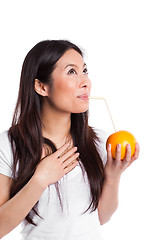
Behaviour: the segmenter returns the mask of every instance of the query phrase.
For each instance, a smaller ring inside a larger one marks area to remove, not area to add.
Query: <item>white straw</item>
[[[111,122],[112,120],[113,127],[116,133],[116,130],[114,122],[110,111],[106,100],[104,97],[99,97],[91,96],[93,97],[89,97],[89,99],[94,99],[103,100],[105,103],[110,116]]]

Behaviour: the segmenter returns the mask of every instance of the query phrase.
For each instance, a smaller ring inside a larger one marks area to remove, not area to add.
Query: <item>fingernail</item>
[[[117,144],[117,150],[120,150],[121,148],[121,144]]]
[[[108,149],[110,152],[111,148],[111,144],[108,145]]]
[[[131,147],[129,143],[128,145],[127,148],[128,146],[128,151],[131,151]]]

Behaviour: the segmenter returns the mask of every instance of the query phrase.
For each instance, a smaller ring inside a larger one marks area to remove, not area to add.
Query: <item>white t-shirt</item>
[[[97,208],[95,212],[90,213],[90,210],[83,214],[82,214],[88,207],[90,203],[91,198],[90,193],[89,183],[87,178],[87,174],[83,177],[82,171],[79,163],[74,169],[58,181],[63,207],[63,211],[62,211],[56,189],[54,184],[50,185],[42,194],[39,200],[38,211],[42,219],[35,215],[33,219],[38,225],[36,227],[30,224],[25,225],[25,221],[23,222],[22,239],[31,240],[97,240],[101,240],[102,238],[100,234],[100,226]],[[5,175],[11,177],[13,159],[11,147],[10,142],[8,138],[7,131],[5,131],[0,134],[0,173]],[[105,132],[101,130],[96,130],[96,132],[101,141],[97,146],[97,147],[102,158],[103,163],[105,166],[107,159],[107,154],[105,146],[107,136]]]

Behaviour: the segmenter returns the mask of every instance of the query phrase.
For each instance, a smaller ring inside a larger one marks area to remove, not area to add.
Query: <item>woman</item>
[[[88,111],[89,103],[88,98],[90,94],[91,83],[88,77],[87,67],[83,59],[83,55],[80,49],[75,45],[68,41],[60,40],[47,40],[39,43],[30,50],[24,61],[22,69],[18,100],[10,129],[0,134],[0,238],[4,236],[23,221],[24,225],[22,231],[23,239],[66,239],[88,239],[100,239],[98,232],[98,226],[107,222],[110,218],[116,209],[118,204],[118,191],[120,178],[122,173],[134,160],[138,158],[139,148],[137,143],[134,156],[131,158],[130,147],[128,144],[125,159],[120,161],[121,154],[120,145],[117,145],[116,159],[113,160],[111,154],[111,147],[109,144],[106,155],[105,144],[107,137],[101,130],[95,130],[88,125]]]

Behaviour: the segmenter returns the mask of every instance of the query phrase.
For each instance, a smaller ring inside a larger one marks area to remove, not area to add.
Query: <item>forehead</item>
[[[57,61],[56,66],[56,68],[63,67],[63,68],[68,65],[71,64],[73,64],[81,67],[82,64],[82,66],[84,65],[84,61],[82,56],[75,50],[74,49],[70,49],[66,51],[61,58]]]

